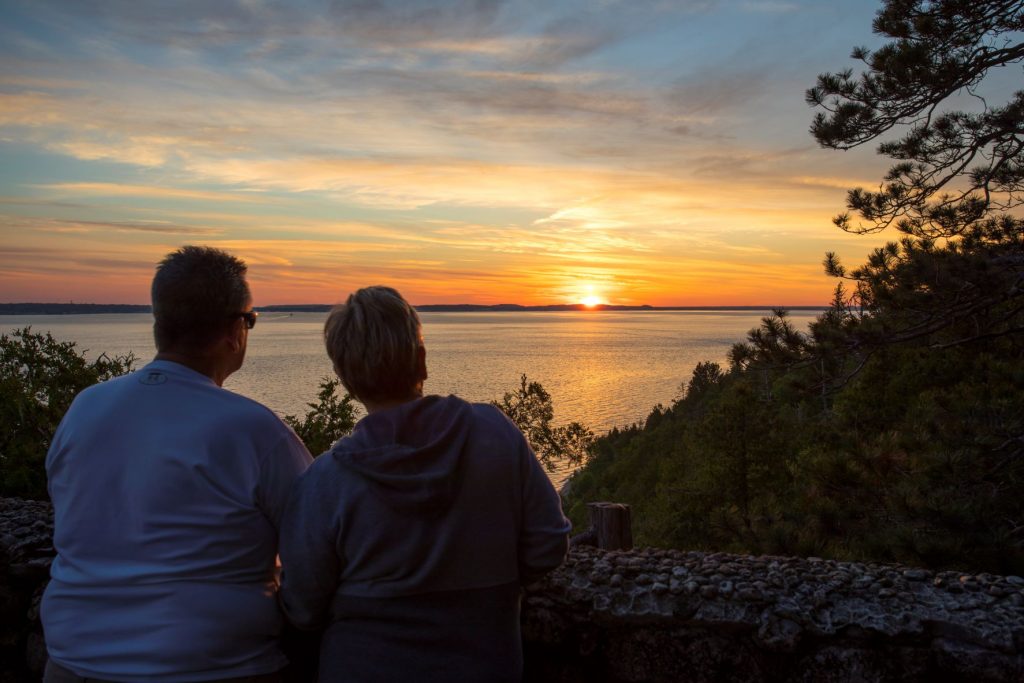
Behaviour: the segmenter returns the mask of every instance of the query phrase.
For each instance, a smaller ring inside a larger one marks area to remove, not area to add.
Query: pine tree
[[[1024,223],[1019,210],[1024,198],[1024,91],[1016,91],[1004,104],[992,104],[981,94],[983,81],[993,68],[1012,68],[1024,59],[1024,0],[886,0],[874,20],[874,32],[892,39],[876,51],[856,47],[851,56],[867,68],[856,76],[852,70],[822,74],[805,98],[819,109],[811,127],[811,133],[823,147],[846,150],[901,131],[902,137],[881,142],[877,150],[895,161],[876,191],[854,188],[847,196],[847,211],[833,219],[837,226],[852,233],[872,233],[894,228],[904,237],[875,251],[864,265],[849,272],[832,253],[825,256],[826,272],[855,282],[854,302],[872,312],[888,312],[891,316],[862,327],[859,344],[902,342],[923,338],[936,345],[968,342],[1024,332]],[[974,105],[969,111],[950,108],[956,96]]]

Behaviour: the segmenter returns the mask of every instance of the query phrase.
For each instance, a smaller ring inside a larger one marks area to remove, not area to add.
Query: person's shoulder
[[[219,397],[226,405],[239,412],[251,414],[255,419],[272,419],[277,422],[281,421],[277,414],[267,406],[252,398],[221,388],[217,388]]]
[[[310,466],[302,475],[304,478],[321,479],[332,478],[337,476],[340,469],[338,462],[333,456],[333,448],[314,458]]]
[[[498,438],[517,440],[524,439],[521,431],[499,407],[489,403],[468,403],[474,428]]]
[[[73,403],[83,404],[103,400],[125,389],[133,386],[137,383],[140,371],[137,370],[132,372],[102,381],[87,387],[78,393]]]
[[[261,435],[266,439],[274,437],[283,437],[292,432],[291,428],[271,409],[258,401],[215,385],[211,385],[205,393],[206,397],[197,403],[194,408],[205,413],[206,417],[226,424],[230,423],[236,429],[242,428]]]
[[[346,470],[339,462],[336,452],[342,445],[336,444],[332,448],[318,456],[313,458],[309,466],[298,478],[297,486],[306,495],[325,494],[333,498],[348,498],[348,492],[344,496],[338,493],[343,489],[350,492],[352,487],[362,480],[357,477],[347,476]]]
[[[469,408],[472,412],[475,419],[496,422],[509,422],[508,416],[499,408],[493,403],[471,403],[467,401]]]
[[[429,410],[432,416],[443,416],[443,418],[474,426],[488,426],[499,429],[511,428],[515,429],[514,425],[501,410],[494,405],[489,403],[470,402],[457,395],[430,395],[419,400],[422,406],[429,406]]]

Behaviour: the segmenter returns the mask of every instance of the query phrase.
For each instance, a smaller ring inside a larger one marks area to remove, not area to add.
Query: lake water
[[[765,311],[697,311],[421,313],[429,376],[425,386],[426,393],[457,394],[471,401],[491,401],[516,388],[521,374],[541,383],[552,396],[557,424],[578,420],[598,433],[643,420],[657,403],[670,405],[698,362],[709,360],[725,364],[728,349],[769,313]],[[319,379],[333,373],[320,338],[326,313],[265,314],[250,334],[245,366],[227,380],[225,387],[262,402],[280,414],[304,414],[308,402],[315,400]],[[30,324],[36,332],[50,331],[57,339],[74,341],[90,355],[134,352],[144,363],[154,354],[149,314],[0,316],[0,334]],[[792,311],[791,321],[801,330],[819,314],[815,311]],[[551,475],[559,483],[568,473],[562,470]]]

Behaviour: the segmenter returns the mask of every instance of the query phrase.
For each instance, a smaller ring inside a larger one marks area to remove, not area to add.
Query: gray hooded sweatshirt
[[[559,497],[519,430],[496,407],[470,403],[453,396],[429,396],[369,415],[315,463],[296,483],[281,530],[282,604],[289,619],[300,628],[326,628],[320,650],[320,681],[513,681],[521,678],[522,664],[519,622],[519,587],[556,568],[565,558],[570,525],[562,513]]]

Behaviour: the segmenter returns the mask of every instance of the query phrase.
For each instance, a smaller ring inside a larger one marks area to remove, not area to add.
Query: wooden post
[[[596,532],[596,544],[598,548],[609,550],[630,550],[633,546],[631,530],[631,514],[630,505],[606,502],[588,503],[591,527]]]

